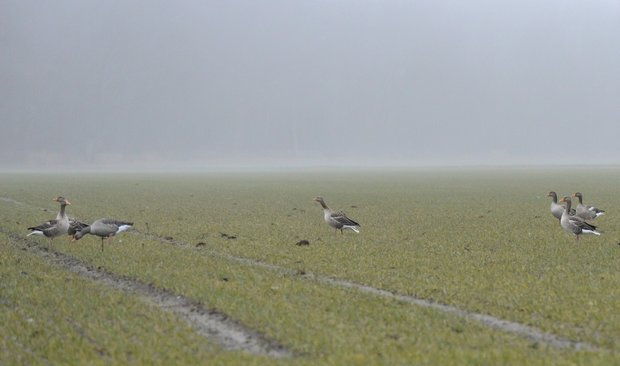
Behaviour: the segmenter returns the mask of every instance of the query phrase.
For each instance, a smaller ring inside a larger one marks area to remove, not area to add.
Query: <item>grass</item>
[[[62,193],[73,203],[68,214],[90,221],[104,216],[135,221],[137,230],[152,232],[187,242],[192,246],[177,247],[125,233],[101,254],[97,238],[87,237],[71,245],[55,239],[54,248],[106,270],[167,288],[220,310],[292,349],[298,357],[274,362],[337,364],[469,363],[612,364],[620,348],[620,329],[619,221],[613,209],[620,204],[616,187],[620,171],[612,168],[565,170],[556,169],[438,170],[331,173],[167,175],[2,175],[4,195],[28,205],[0,202],[0,217],[6,230],[25,233],[24,228],[56,215],[51,198]],[[341,278],[392,291],[417,296],[533,326],[570,339],[584,341],[606,350],[593,353],[551,349],[450,315],[315,282],[297,276],[226,260],[210,253],[214,252],[249,258],[288,268]],[[602,237],[586,237],[577,245],[569,234],[563,232],[549,211],[549,189],[565,195],[580,190],[585,200],[607,210],[607,215],[596,220],[605,233]],[[320,194],[332,208],[343,209],[361,225],[361,234],[332,232],[323,222],[320,206],[311,199]],[[188,352],[202,361],[222,352],[215,350]],[[133,328],[133,315],[126,315],[126,328]],[[294,245],[303,238],[311,242],[306,248]],[[196,340],[187,340],[184,347],[194,347]],[[237,239],[228,239],[220,234],[234,235]],[[193,247],[198,242],[206,243],[205,247]],[[59,291],[50,286],[44,293]],[[180,363],[192,363],[191,359],[180,359]],[[47,207],[49,213],[32,207]]]
[[[0,364],[101,364],[195,364],[207,361],[215,363],[264,363],[266,359],[257,362],[245,354],[223,351],[216,345],[210,344],[193,332],[188,326],[171,315],[145,303],[139,299],[53,267],[37,255],[24,251],[9,243],[10,238],[0,233],[0,323],[2,327],[0,338]]]

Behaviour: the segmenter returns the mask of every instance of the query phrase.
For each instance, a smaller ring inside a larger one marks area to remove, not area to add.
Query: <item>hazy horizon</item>
[[[0,125],[0,171],[183,171],[329,167],[367,167],[620,165],[620,102],[620,0],[589,2],[572,0],[500,2],[489,1],[367,1],[244,1],[120,2],[64,1],[45,3],[30,1],[5,1],[0,4]]]

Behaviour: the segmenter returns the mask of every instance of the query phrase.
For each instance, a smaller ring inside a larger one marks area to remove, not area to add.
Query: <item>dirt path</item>
[[[184,319],[197,333],[229,350],[241,350],[252,354],[276,357],[290,357],[292,353],[280,345],[267,339],[262,335],[243,326],[223,313],[206,309],[192,300],[165,290],[159,289],[134,279],[126,278],[94,268],[73,257],[50,250],[11,232],[0,230],[9,237],[11,244],[17,247],[39,255],[52,264],[70,271],[82,277],[93,280],[115,289],[120,290],[132,295],[138,295],[146,301],[164,310],[172,313]]]

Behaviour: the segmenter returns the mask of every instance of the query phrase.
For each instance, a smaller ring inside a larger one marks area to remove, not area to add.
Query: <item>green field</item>
[[[618,214],[620,168],[543,169],[483,169],[426,169],[412,170],[181,174],[0,174],[0,318],[0,364],[90,363],[95,364],[327,364],[331,365],[374,364],[619,364],[620,352],[620,218]],[[63,253],[93,267],[179,294],[220,312],[290,350],[292,357],[274,358],[227,350],[195,333],[186,323],[135,296],[81,277],[47,261],[40,251],[26,249],[28,241],[47,247],[43,238],[10,239],[15,235],[25,238],[28,227],[54,217],[59,207],[50,199],[62,194],[72,202],[68,214],[87,221],[105,217],[135,221],[135,231],[121,234],[101,252],[99,238],[88,236],[73,244],[59,237],[49,250]],[[562,349],[515,334],[492,328],[467,318],[319,281],[316,276],[349,281],[523,324],[568,340],[587,343],[591,350]],[[608,211],[594,222],[605,232],[600,237],[584,236],[578,244],[549,213],[549,190],[565,195],[581,190],[585,201]],[[331,208],[342,210],[361,224],[361,233],[336,233],[323,222],[321,207],[311,198],[321,194]],[[153,236],[173,238],[177,246]],[[296,246],[301,239],[309,240],[310,246]]]

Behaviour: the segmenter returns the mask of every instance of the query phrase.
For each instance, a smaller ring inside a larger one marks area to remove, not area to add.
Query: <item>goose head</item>
[[[72,237],[72,241],[76,241],[81,239],[89,230],[85,230],[83,229],[81,230],[76,232]],[[87,228],[89,228],[88,226]]]
[[[571,198],[568,196],[566,196],[562,198],[559,202],[565,202],[567,206],[567,210],[570,210],[571,206]]]
[[[59,196],[51,200],[60,203],[62,205],[71,205],[71,203],[65,198],[61,196]]]
[[[320,203],[323,208],[327,208],[327,207],[324,201],[323,197],[319,196],[318,196],[313,199],[313,200],[319,203]]]

